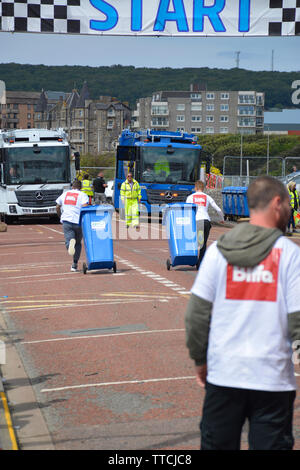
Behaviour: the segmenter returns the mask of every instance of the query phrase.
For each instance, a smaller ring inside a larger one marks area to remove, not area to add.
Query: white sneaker
[[[78,270],[77,265],[74,265],[74,263],[71,267],[71,272],[78,272]]]
[[[69,244],[68,251],[69,255],[72,256],[75,254],[75,247],[76,241],[75,239],[71,239]]]

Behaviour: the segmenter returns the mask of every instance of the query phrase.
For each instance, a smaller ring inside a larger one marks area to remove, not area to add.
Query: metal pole
[[[267,140],[267,176],[269,173],[269,128],[266,129],[268,129]]]
[[[241,133],[240,151],[240,177],[242,177],[242,166],[243,150],[243,134]]]

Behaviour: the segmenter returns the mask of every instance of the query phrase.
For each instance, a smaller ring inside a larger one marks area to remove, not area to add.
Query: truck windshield
[[[172,147],[171,149],[155,147],[149,147],[147,148],[141,148],[140,161],[140,173],[139,177],[141,182],[154,183],[167,183],[192,184],[198,179],[200,172],[200,150],[193,148],[178,148]]]
[[[66,146],[43,146],[35,147],[19,147],[6,149],[5,156],[6,165],[5,166],[5,176],[6,184],[10,184],[61,183],[70,181],[69,156],[69,148]]]

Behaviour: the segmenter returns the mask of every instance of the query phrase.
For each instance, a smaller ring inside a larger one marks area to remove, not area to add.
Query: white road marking
[[[60,387],[49,389],[42,389],[41,391],[42,393],[68,390],[84,388],[97,387],[110,386],[114,385],[135,384],[154,383],[168,381],[187,380],[194,379],[195,381],[195,376],[184,376],[182,377],[157,378],[155,379],[144,379],[128,381],[110,382],[99,383],[87,384],[83,384],[70,386]]]
[[[117,333],[113,333],[97,335],[74,336],[72,337],[55,338],[42,340],[26,341],[21,342],[21,344],[36,344],[53,342],[64,341],[74,340],[87,339],[95,339],[111,337],[127,336],[134,335],[154,334],[161,333],[182,332],[186,330],[182,329],[167,329],[165,330],[150,330],[130,332]]]
[[[119,257],[120,256],[115,256],[116,259],[120,262],[133,269],[137,271],[141,274],[153,280],[158,282],[166,287],[167,287],[173,290],[182,295],[188,295],[191,293],[190,292],[179,285],[174,283],[170,280],[159,275],[151,271],[146,271],[142,268],[131,263],[131,262],[126,259]]]

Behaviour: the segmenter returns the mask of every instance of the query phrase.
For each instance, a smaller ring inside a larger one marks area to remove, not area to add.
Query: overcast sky
[[[237,51],[240,51],[239,58],[239,67],[244,69],[270,71],[272,64],[272,49],[274,53],[274,71],[300,71],[300,37],[267,37],[255,38],[251,37],[243,38],[220,37],[216,38],[140,37],[97,36],[19,33],[8,33],[0,32],[0,63],[8,63],[56,65],[81,65],[94,67],[118,64],[139,67],[150,67],[159,68],[164,67],[179,68],[188,67],[231,68],[236,67]]]

